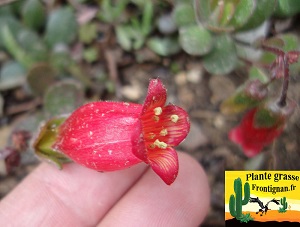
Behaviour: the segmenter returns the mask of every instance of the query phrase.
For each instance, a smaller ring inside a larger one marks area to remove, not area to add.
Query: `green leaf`
[[[141,30],[143,35],[146,36],[151,32],[152,28],[152,24],[154,9],[152,1],[146,1],[145,4],[142,17]]]
[[[3,40],[7,50],[15,59],[25,67],[27,68],[31,66],[34,62],[34,58],[33,60],[32,57],[24,51],[16,40],[12,32],[8,26],[6,24],[3,29]]]
[[[46,15],[45,9],[43,5],[40,0],[26,0],[24,4],[22,10],[22,18],[25,25],[33,29],[37,29],[41,28],[44,24],[45,23]]]
[[[257,0],[259,1],[255,1],[256,5],[254,11],[251,15],[251,16],[245,24],[240,28],[237,30],[242,31],[249,30],[257,27],[260,25],[272,15],[275,10],[277,4],[277,0]]]
[[[28,55],[30,55],[33,60],[37,62],[46,61],[48,58],[48,52],[47,48],[45,44],[42,40],[36,33],[32,31],[27,29],[23,29],[18,33],[17,40],[21,47],[27,54]]]
[[[180,47],[178,43],[177,39],[168,37],[161,38],[155,37],[153,37],[148,40],[147,45],[152,51],[159,55],[164,56],[169,56],[177,53],[180,51]]]
[[[97,48],[93,47],[89,47],[91,48],[86,48],[83,53],[83,56],[86,61],[90,63],[95,62],[98,58],[98,52]]]
[[[128,2],[128,0],[121,0],[115,1],[115,5],[113,1],[109,0],[102,0],[100,6],[99,14],[98,15],[99,19],[105,22],[110,23],[114,23],[119,21],[117,20],[120,20],[122,12],[124,11],[126,6]]]
[[[232,39],[228,35],[224,34],[215,37],[213,48],[211,52],[204,57],[203,61],[203,65],[208,72],[212,74],[226,74],[231,72],[236,67],[237,63],[236,47]]]
[[[84,101],[84,97],[83,88],[80,84],[74,80],[63,80],[53,85],[47,89],[47,90],[44,96],[44,109],[49,117],[52,117],[64,114],[68,114],[72,112],[77,108],[82,105]]]
[[[300,1],[298,0],[278,0],[277,7],[275,12],[274,15],[281,17],[289,17],[293,16],[298,13],[300,12]]]
[[[5,27],[8,27],[10,31],[10,32],[14,38],[16,37],[19,31],[23,29],[22,25],[19,22],[16,18],[10,15],[4,15],[0,14],[0,48],[5,48],[4,37],[3,38],[4,34]]]
[[[26,82],[25,71],[24,67],[17,62],[13,61],[9,61],[2,65],[0,73],[0,91],[11,89],[16,87],[21,86]]]
[[[89,23],[87,24],[82,24],[84,25],[80,26],[79,33],[79,37],[80,41],[81,41],[85,44],[89,44],[94,40],[96,39],[97,35],[97,24],[95,23]]]
[[[177,3],[172,13],[172,15],[177,26],[180,27],[188,25],[195,24],[196,23],[195,18],[194,11],[193,7],[191,3]]]
[[[37,95],[42,96],[43,96],[48,87],[55,82],[56,76],[55,72],[51,66],[45,63],[37,63],[32,66],[29,70],[27,76],[27,82],[32,91]]]
[[[77,24],[75,15],[72,9],[68,7],[61,7],[51,12],[47,22],[46,29],[45,37],[44,37],[49,46],[53,48],[55,45],[60,44],[69,44],[74,41],[77,35]]]
[[[50,57],[49,62],[52,67],[53,68],[58,71],[59,74],[65,74],[69,66],[72,65],[74,60],[71,58],[68,47],[66,46],[60,46],[60,48],[56,48],[50,53]]]
[[[244,1],[239,1],[235,6],[234,14],[232,18],[229,23],[229,25],[231,25],[236,29],[240,27],[246,23],[252,15],[254,11],[256,4],[256,2],[252,0],[242,0]]]
[[[120,45],[124,50],[129,51],[133,49],[135,50],[140,49],[143,45],[145,41],[145,38],[141,32],[141,31],[134,29],[132,26],[128,25],[121,25],[116,27],[116,32],[117,40]]]
[[[252,80],[258,79],[259,80],[263,83],[265,83],[269,80],[268,77],[265,72],[261,69],[257,67],[254,66],[250,68],[249,73],[249,79]]]
[[[207,54],[212,48],[212,37],[209,31],[197,25],[193,25],[191,26],[187,26],[180,28],[179,33],[179,38],[180,44],[183,50],[189,54],[192,55],[197,55],[199,56]]]

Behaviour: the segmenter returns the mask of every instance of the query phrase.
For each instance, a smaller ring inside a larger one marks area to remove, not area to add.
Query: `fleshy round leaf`
[[[252,0],[244,0],[238,2],[235,7],[234,14],[229,24],[233,26],[235,29],[240,27],[246,23],[252,15],[254,11],[256,4],[256,2]]]
[[[246,23],[242,27],[237,30],[242,31],[243,31],[255,28],[262,24],[262,23],[270,17],[275,10],[277,2],[277,0],[258,0],[260,1],[255,1],[255,6],[256,4],[254,11],[251,16]]]
[[[277,2],[277,6],[276,10],[274,14],[277,16],[284,17],[290,17],[300,12],[300,2],[296,0],[278,0]]]
[[[208,72],[212,74],[226,74],[230,72],[234,69],[237,64],[237,59],[236,48],[234,43],[232,39],[227,35],[219,35],[221,36],[216,36],[214,42],[214,47],[211,52],[207,55],[205,57],[203,60],[203,65]]]
[[[209,31],[204,28],[200,27],[197,25],[193,25],[191,26],[187,26],[180,28],[179,32],[179,38],[181,46],[182,47],[184,51],[191,55],[196,55],[200,56],[208,53],[212,48],[212,37]]]
[[[46,14],[45,9],[43,6],[43,5],[40,0],[26,0],[24,4],[22,10],[22,18],[25,25],[33,29],[39,29],[44,23],[46,18]]]
[[[177,39],[172,38],[168,37],[161,38],[155,37],[148,39],[147,45],[149,48],[157,54],[163,56],[169,56],[177,53],[180,51],[180,47],[178,43]]]
[[[189,3],[177,3],[172,13],[172,15],[176,24],[178,27],[182,27],[188,25],[195,24],[195,18],[193,6],[191,2]]]
[[[67,7],[61,7],[51,12],[49,17],[48,20],[46,28],[45,39],[49,46],[53,47],[57,44],[61,43],[68,44],[75,40],[75,39],[77,35],[77,27],[76,18],[74,13],[72,9]]]
[[[49,86],[55,82],[55,78],[56,76],[54,71],[51,66],[45,63],[38,63],[34,65],[33,65],[28,72],[27,77],[27,81],[31,89],[36,95],[43,96],[43,95]]]
[[[206,28],[211,30],[215,32],[219,32],[223,31],[232,32],[246,23],[252,14],[254,10],[256,4],[253,0],[235,1],[228,0],[222,1],[222,5],[217,1],[197,0],[196,9],[198,12],[198,16]]]
[[[46,111],[47,115],[53,116],[57,116],[63,114],[67,114],[72,112],[77,108],[83,104],[84,100],[83,88],[82,88],[80,84],[73,80],[64,80],[66,81],[61,81],[50,87],[46,92],[44,96],[44,110]]]
[[[19,63],[14,61],[10,61],[2,65],[0,73],[0,91],[11,89],[22,85],[25,83],[26,79],[25,75],[26,73],[24,67],[22,67]]]
[[[18,33],[22,28],[22,26],[18,20],[14,17],[10,15],[5,15],[0,14],[0,47],[5,47],[5,45],[3,36],[3,32],[5,27],[8,26],[14,38],[15,37],[16,37]]]
[[[30,30],[24,29],[18,33],[17,40],[20,45],[24,50],[26,53],[30,54],[31,58],[35,60],[36,61],[46,61],[48,56],[48,51],[45,44],[36,33]]]

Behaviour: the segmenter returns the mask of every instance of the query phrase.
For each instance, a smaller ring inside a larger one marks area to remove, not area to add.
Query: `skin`
[[[30,174],[10,193],[0,201],[0,226],[37,226],[107,226],[111,227],[116,226],[185,226],[190,227],[199,226],[205,218],[209,210],[210,195],[207,177],[202,167],[189,155],[179,152],[179,164],[180,168],[178,177],[172,185],[168,187],[146,164],[139,164],[131,168],[120,171],[101,173],[73,164],[65,165],[64,170],[59,170],[49,164],[43,163]]]

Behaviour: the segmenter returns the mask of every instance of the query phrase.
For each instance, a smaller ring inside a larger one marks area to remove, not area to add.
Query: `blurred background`
[[[220,109],[220,104],[249,78],[269,73],[263,65],[269,64],[276,59],[274,55],[264,52],[257,47],[257,41],[263,38],[277,37],[284,42],[284,51],[299,50],[299,24],[300,0],[122,0],[0,0],[0,175],[0,198],[4,197],[29,173],[41,162],[34,154],[31,147],[26,145],[26,141],[37,132],[38,126],[45,120],[57,115],[69,113],[86,102],[100,100],[111,100],[143,103],[150,78],[160,78],[168,89],[168,101],[180,106],[189,112],[191,123],[191,132],[178,149],[188,153],[196,158],[206,171],[211,188],[211,208],[203,226],[224,226],[224,170],[265,169],[299,169],[299,145],[300,119],[298,107],[288,123],[283,133],[272,145],[265,148],[263,152],[251,159],[246,157],[240,148],[227,139],[229,130],[239,123],[243,115],[226,115]],[[288,96],[300,103],[300,79],[299,74],[300,64],[296,63],[290,68],[291,80]],[[273,90],[274,95],[280,92],[275,84]],[[23,149],[16,151],[16,144]]]

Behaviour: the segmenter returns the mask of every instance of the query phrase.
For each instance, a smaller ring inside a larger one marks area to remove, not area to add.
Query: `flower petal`
[[[132,138],[133,134],[137,134],[141,133],[137,127],[140,123],[139,118],[142,106],[137,104],[128,103],[106,102],[92,102],[81,107],[71,114],[65,122],[60,127],[57,141],[53,148],[63,153],[75,162],[76,162],[89,168],[101,171],[110,171],[127,168],[142,161],[131,153],[134,146]]]
[[[148,164],[147,150],[146,150],[144,137],[142,131],[142,127],[141,123],[140,123],[136,125],[137,129],[137,130],[133,132],[132,137],[132,143],[136,145],[134,146],[133,147],[132,152],[135,156],[143,161]]]
[[[255,108],[250,111],[245,115],[240,124],[229,132],[229,139],[242,147],[244,152],[248,157],[252,157],[256,155],[266,146],[273,142],[275,138],[279,136],[282,133],[284,125],[277,125],[270,127],[255,127],[254,120],[257,109]]]
[[[164,106],[166,101],[167,95],[166,89],[160,79],[153,79],[149,81],[151,82],[150,83],[148,88],[148,92],[143,106],[142,113],[143,114],[149,110],[150,109],[154,109],[155,107],[159,107]]]
[[[168,185],[172,184],[175,180],[178,174],[178,170],[179,166],[178,161],[178,157],[176,151],[172,148],[168,147],[168,148],[160,150],[156,149],[148,153],[148,155],[149,163],[152,168],[160,177],[164,182]]]
[[[186,111],[179,107],[171,104],[170,104],[163,108],[163,113],[160,117],[160,120],[162,127],[159,134],[160,135],[159,140],[168,144],[168,146],[176,146],[178,145],[185,139],[189,132],[190,128],[190,123],[188,115]],[[163,132],[165,128],[166,130],[166,134],[165,136]]]

